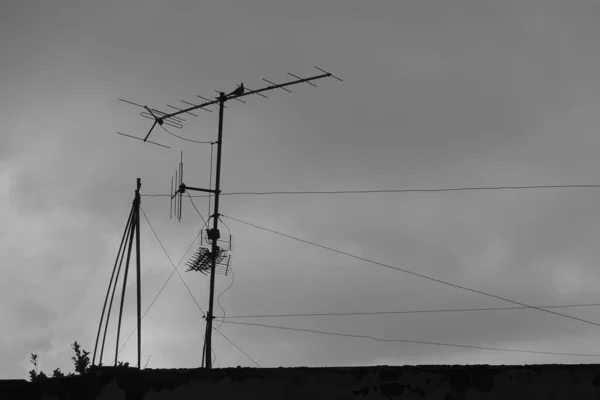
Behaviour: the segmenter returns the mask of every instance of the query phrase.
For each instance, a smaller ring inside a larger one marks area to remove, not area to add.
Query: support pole
[[[135,209],[129,239],[125,269],[123,280],[122,292],[121,299],[120,309],[118,322],[116,344],[114,366],[117,367],[118,351],[122,318],[125,296],[128,274],[130,260],[132,247],[136,226],[136,222],[139,218],[139,203],[134,200]]]
[[[218,249],[217,240],[217,236],[213,236],[211,252],[212,256],[210,282],[210,287],[209,308],[206,318],[207,322],[206,337],[205,365],[207,369],[212,369],[212,329],[214,298],[215,276],[216,261]],[[221,92],[219,99],[219,121],[218,130],[217,153],[217,160],[215,186],[215,194],[213,220],[213,231],[216,235],[218,231],[219,211],[220,185],[221,161],[222,149],[223,123],[223,117],[224,105],[226,98],[225,94]]]
[[[141,200],[140,197],[141,179],[137,177],[137,188],[135,194],[135,208],[137,209],[136,218],[136,226],[135,230],[136,236],[136,255],[137,287],[137,334],[138,344],[137,348],[138,352],[138,369],[141,369],[141,271],[140,238],[140,219],[139,212]]]
[[[130,236],[130,232],[132,228],[135,209],[132,205],[132,214],[129,222],[128,223],[127,232],[125,241],[124,246],[120,255],[120,259],[114,284],[112,288],[112,292],[109,305],[107,312],[107,317],[103,335],[102,343],[100,353],[100,365],[102,361],[106,339],[109,321],[112,309],[114,299],[123,262],[125,255],[127,245],[127,241]]]
[[[123,234],[118,253],[111,276],[108,289],[106,295],[98,329],[94,350],[92,361],[92,365],[95,365],[96,356],[101,330],[103,323],[107,304],[110,294],[110,290],[113,285],[113,282],[123,247],[123,246],[126,241],[127,233],[128,233],[134,211],[134,205],[130,211],[126,226]],[[106,323],[108,325],[108,315]],[[101,356],[100,358],[100,364],[101,362]]]

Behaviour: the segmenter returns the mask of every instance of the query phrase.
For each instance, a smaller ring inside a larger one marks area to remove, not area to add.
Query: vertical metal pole
[[[136,221],[136,258],[137,266],[136,264],[137,276],[137,323],[138,355],[138,369],[141,369],[141,281],[140,236],[140,221],[139,212],[141,200],[140,197],[141,179],[137,177],[137,187],[135,195],[135,201],[137,210]]]
[[[206,338],[206,353],[205,351],[206,369],[212,369],[212,328],[214,297],[215,275],[216,261],[218,248],[216,238],[212,239],[212,256],[210,282],[210,286],[209,309],[206,317],[207,321]],[[213,215],[213,232],[217,232],[218,227],[219,213],[220,184],[221,162],[222,147],[223,125],[223,117],[224,105],[226,98],[225,94],[221,92],[219,99],[219,121],[218,130],[217,153],[217,160],[215,186],[214,212]]]

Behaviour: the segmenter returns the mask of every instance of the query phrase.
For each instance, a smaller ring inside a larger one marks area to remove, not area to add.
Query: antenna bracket
[[[216,241],[216,240],[220,239],[220,231],[217,229],[207,229],[206,234],[207,232],[207,238],[212,241]]]

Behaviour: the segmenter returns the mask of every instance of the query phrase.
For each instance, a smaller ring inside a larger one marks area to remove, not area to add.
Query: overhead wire
[[[222,336],[231,344],[242,353],[250,360],[256,365],[260,368],[261,367],[257,362],[235,343],[217,328],[218,329],[213,329]],[[213,364],[216,359],[216,354],[213,349],[211,349],[214,357],[213,362]]]
[[[221,195],[293,195],[316,194],[358,194],[381,193],[402,193],[425,192],[444,192],[467,191],[511,190],[536,189],[565,188],[600,188],[600,184],[573,184],[569,185],[536,185],[514,186],[493,186],[471,187],[438,188],[412,189],[386,189],[364,190],[350,190],[328,191],[270,191],[260,192],[254,191],[236,192],[222,193]]]
[[[169,276],[143,315],[142,321],[159,296],[174,273],[177,272],[197,307],[204,317],[206,315],[196,300],[181,275],[177,270],[177,269],[201,233],[198,233],[176,266],[169,255],[145,213],[140,206],[140,209],[162,248],[165,254],[173,266],[174,270]],[[253,362],[256,363],[252,358],[237,345],[217,329],[217,333],[221,335]],[[135,332],[137,328],[135,327],[117,354],[120,354],[126,346],[131,337]],[[216,360],[216,354],[213,349],[214,360]]]
[[[258,367],[261,368],[261,366],[251,357],[243,350],[229,338],[224,334],[218,330],[216,331],[221,334],[225,339],[235,347],[249,359]]]
[[[208,223],[201,214],[195,204],[191,196],[188,192],[186,192],[191,202],[191,203],[198,214],[204,223],[204,224],[207,228],[208,224]]]
[[[223,221],[223,219],[219,217],[219,221],[226,227],[230,236],[231,239],[232,235],[231,231],[229,227],[225,221]]]
[[[151,354],[150,354],[146,363],[144,367],[145,370],[147,366],[151,357]]]
[[[168,258],[171,262],[174,269],[169,276],[150,304],[142,316],[142,320],[143,320],[164,289],[179,266],[189,252],[192,247],[200,235],[202,233],[198,233],[184,254],[179,261],[176,267],[172,262],[170,256]],[[136,332],[137,328],[134,328],[121,348],[118,354],[120,354],[126,346],[133,334]],[[200,311],[204,314],[203,310],[200,307]],[[199,307],[197,303],[195,304]]]
[[[469,191],[512,190],[539,189],[553,189],[600,188],[600,184],[560,184],[558,185],[535,185],[513,186],[483,186],[443,188],[403,189],[385,189],[363,190],[316,191],[265,191],[261,192],[255,191],[231,192],[220,193],[221,196],[242,195],[296,195],[319,194],[362,194],[385,193],[407,193],[430,192],[446,192]],[[141,196],[152,197],[160,197],[171,196],[167,194],[148,194]],[[209,197],[209,195],[196,195],[195,197]]]
[[[517,307],[497,307],[479,308],[445,309],[414,310],[398,311],[359,312],[333,313],[302,313],[280,314],[265,314],[243,315],[223,316],[222,319],[260,318],[298,317],[327,316],[347,316],[370,315],[385,315],[408,314],[434,313],[457,312],[491,311],[508,310],[520,310],[529,309],[530,307],[521,306]],[[556,305],[557,306],[536,306],[539,308],[563,308],[586,307],[600,306],[600,303],[586,303],[584,304]]]
[[[372,264],[398,271],[439,283],[456,288],[483,295],[489,297],[494,298],[529,308],[538,310],[547,313],[564,317],[600,327],[600,324],[595,322],[545,309],[529,305],[500,296],[445,281],[405,269],[393,266],[354,255],[350,253],[335,249],[306,240],[302,239],[266,228],[226,215],[222,215],[223,217],[266,231],[304,243],[308,244],[336,253],[340,254]]]
[[[140,206],[140,209],[142,212],[151,229],[165,254],[173,266],[174,266],[174,264],[156,232],[142,208]],[[190,288],[189,287],[177,269],[177,267],[175,267],[174,271],[178,274],[181,280],[184,284],[193,300],[204,315],[204,313],[202,309],[193,295]]]
[[[210,144],[214,142],[210,141],[199,141],[186,138],[175,134],[168,130],[163,126],[159,124],[160,128],[162,129],[169,134],[175,137],[188,142],[203,144]]]
[[[215,329],[220,328],[226,316],[225,310],[221,303],[220,302],[220,297],[232,287],[234,283],[235,279],[234,271],[233,270],[231,266],[229,266],[229,270],[232,274],[232,278],[229,286],[217,296],[217,303],[221,309],[223,313],[223,317],[222,318],[221,323],[219,326],[212,328]]]
[[[217,296],[217,303],[221,309],[223,313],[223,319],[226,315],[225,309],[224,308],[220,302],[220,297],[232,287],[234,283],[235,279],[233,268],[229,264],[228,268],[232,275],[232,279],[230,285],[222,292]],[[223,223],[223,224],[227,229],[229,234],[230,240],[230,244],[231,246],[232,234],[232,233],[228,225],[219,217],[219,221]],[[221,324],[217,327],[221,327],[223,323],[223,320],[222,321],[221,319]]]
[[[440,346],[455,347],[473,349],[498,351],[509,352],[527,353],[551,355],[590,357],[600,357],[600,354],[565,353],[561,352],[553,352],[529,350],[502,348],[470,345],[466,345],[447,343],[427,341],[400,339],[390,339],[378,338],[366,335],[350,334],[322,331],[310,329],[286,327],[282,326],[252,323],[225,321],[224,324],[232,324],[252,326],[270,328],[284,330],[304,332],[342,337],[370,339],[379,342],[398,342],[433,345]]]

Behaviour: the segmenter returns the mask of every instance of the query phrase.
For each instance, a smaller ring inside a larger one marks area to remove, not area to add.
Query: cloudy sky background
[[[333,190],[598,183],[600,139],[600,82],[597,78],[600,44],[600,4],[594,0],[320,1],[56,1],[23,1],[0,4],[0,335],[0,377],[26,378],[29,353],[38,353],[42,370],[73,371],[70,344],[76,340],[91,352],[105,292],[133,196],[136,177],[141,177],[143,194],[166,193],[183,149],[187,185],[209,186],[210,145],[186,143],[156,129],[151,139],[172,147],[168,150],[116,135],[117,131],[143,137],[150,125],[136,107],[117,101],[120,97],[157,108],[233,89],[242,81],[250,88],[265,86],[261,79],[289,80],[288,72],[306,76],[319,73],[314,64],[342,76],[344,84],[331,79],[292,88],[293,94],[273,90],[267,99],[254,96],[245,104],[230,102],[225,114],[222,191]],[[223,197],[221,213],[360,256],[536,306],[600,302],[598,189],[548,189],[538,190],[434,193]],[[392,311],[507,306],[511,304],[349,258],[225,219],[234,236],[234,286],[220,298],[228,315]],[[524,350],[600,354],[599,327],[533,310],[458,313],[253,319],[243,321],[370,336]],[[509,364],[598,362],[600,357],[557,356],[371,341],[229,324],[219,329],[263,367],[345,365],[467,363]],[[174,275],[143,321],[143,362],[152,368],[200,367],[204,319],[178,276]],[[181,224],[169,219],[169,199],[145,196],[142,206],[175,263],[195,238],[201,220],[186,200]],[[173,269],[142,217],[143,305],[146,309]],[[198,140],[216,140],[217,113],[200,112],[200,118],[186,117],[186,127],[177,134]],[[255,365],[221,336],[214,334],[217,367]],[[180,271],[204,311],[208,303],[208,278]],[[135,282],[131,275],[122,336],[127,337],[135,325]],[[555,310],[600,323],[597,306]],[[124,361],[136,360],[135,335],[121,354]],[[230,285],[231,277],[217,276],[217,294]],[[208,201],[194,200],[206,218]]]

